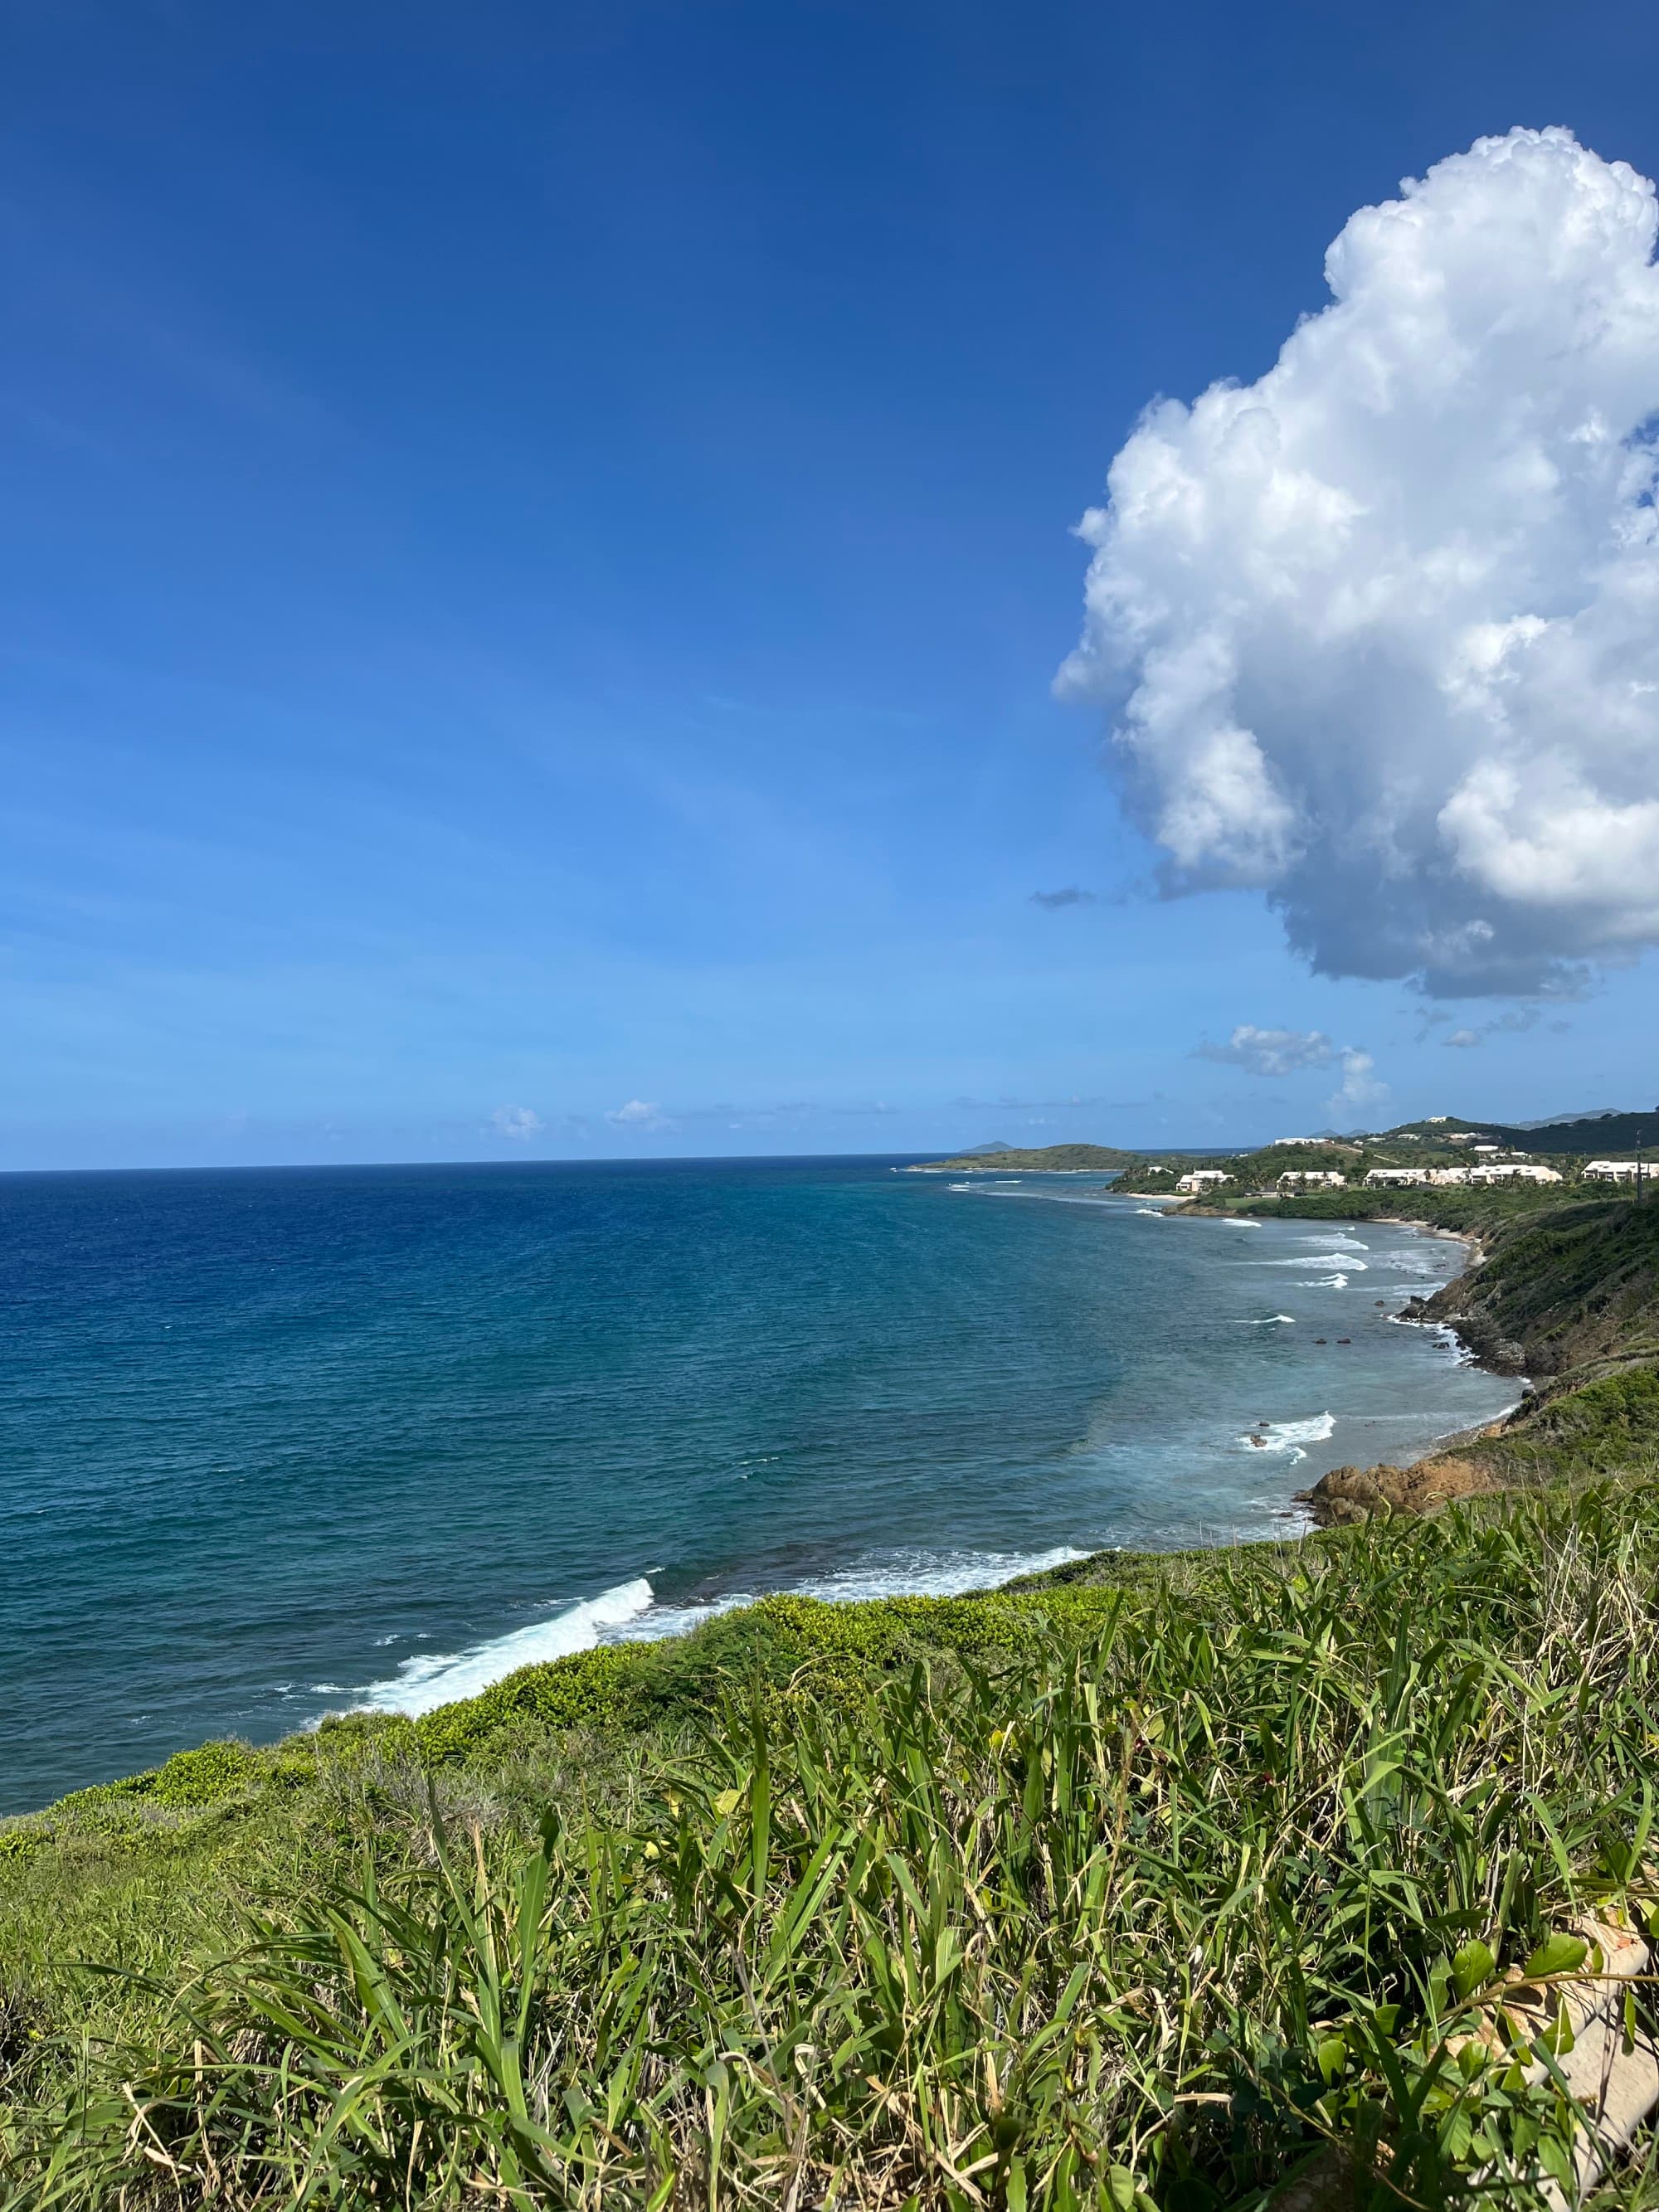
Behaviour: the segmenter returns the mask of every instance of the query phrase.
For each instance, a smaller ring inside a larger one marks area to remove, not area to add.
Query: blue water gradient
[[[659,1633],[740,1595],[786,1587],[848,1593],[970,1587],[1076,1549],[1229,1540],[1285,1530],[1291,1492],[1334,1463],[1407,1455],[1511,1402],[1516,1388],[1462,1364],[1449,1339],[1393,1320],[1406,1297],[1457,1272],[1460,1248],[1399,1228],[1169,1219],[1090,1178],[915,1176],[878,1159],[36,1175],[0,1178],[0,1810],[17,1810],[226,1731],[265,1741],[352,1702],[417,1708],[480,1686],[514,1664],[603,1637]]]

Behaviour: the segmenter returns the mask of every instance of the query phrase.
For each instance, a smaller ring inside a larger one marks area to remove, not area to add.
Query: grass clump
[[[456,1709],[442,1728],[323,1731],[304,1786],[225,1800],[247,1826],[242,1885],[210,1893],[136,1978],[13,1972],[15,2004],[28,2008],[0,2136],[9,2205],[46,2206],[1108,2207],[1193,2212],[1252,2200],[1332,2140],[1389,2201],[1426,2207],[1470,2197],[1540,2206],[1578,2124],[1518,2047],[1454,2059],[1448,2047],[1510,1965],[1556,1976],[1594,1968],[1572,1925],[1583,1912],[1647,1911],[1659,1703],[1650,1632],[1659,1594],[1659,1490],[1639,1486],[1510,1498],[1442,1517],[1163,1563],[1105,1559],[1068,1583],[976,1598],[830,1608],[769,1600],[632,1674],[565,1662]],[[14,1897],[39,1922],[68,1831]],[[166,1837],[173,1853],[204,1850],[199,1826]],[[626,1680],[626,1723],[599,1702]]]

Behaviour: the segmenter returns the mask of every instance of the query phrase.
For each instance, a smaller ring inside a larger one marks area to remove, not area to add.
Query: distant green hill
[[[1535,1153],[1568,1153],[1597,1157],[1627,1157],[1636,1145],[1659,1145],[1659,1108],[1645,1112],[1608,1112],[1584,1119],[1528,1127],[1522,1125],[1480,1124],[1481,1129],[1496,1139]]]
[[[1121,1169],[1137,1155],[1118,1149],[1088,1144],[1064,1144],[1039,1148],[1022,1149],[987,1146],[946,1160],[921,1164],[910,1172],[966,1172],[987,1170],[1052,1171],[1109,1170]]]

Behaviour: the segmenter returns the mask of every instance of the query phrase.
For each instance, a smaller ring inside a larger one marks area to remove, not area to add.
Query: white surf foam
[[[352,1693],[338,1685],[317,1685],[317,1691],[355,1696],[360,1706],[415,1717],[477,1693],[516,1670],[605,1644],[660,1640],[687,1632],[711,1618],[756,1601],[760,1592],[732,1592],[708,1601],[680,1605],[657,1605],[648,1579],[641,1576],[504,1636],[453,1654],[420,1656],[404,1661],[396,1676]],[[918,1550],[873,1554],[822,1577],[791,1586],[799,1594],[830,1600],[857,1600],[902,1595],[948,1595],[989,1587],[1087,1556],[1073,1546],[1060,1546],[1034,1553],[974,1551],[927,1552]]]
[[[1348,1278],[1346,1274],[1340,1273],[1324,1278],[1306,1279],[1297,1284],[1297,1287],[1342,1289],[1347,1286]]]
[[[606,1630],[618,1628],[647,1611],[653,1601],[650,1583],[641,1576],[591,1598],[566,1606],[548,1618],[456,1654],[421,1656],[404,1661],[394,1678],[370,1685],[362,1694],[362,1702],[371,1709],[417,1715],[477,1693],[521,1667],[543,1662],[594,1646]]]
[[[1288,1314],[1279,1313],[1263,1317],[1244,1320],[1239,1324],[1248,1326],[1271,1326],[1293,1323],[1295,1317]]]
[[[1283,1454],[1297,1461],[1306,1458],[1306,1445],[1328,1440],[1334,1433],[1336,1419],[1329,1412],[1302,1421],[1265,1424],[1261,1430],[1239,1436],[1237,1441],[1243,1449],[1272,1454]]]
[[[997,1585],[1023,1575],[1046,1571],[1088,1555],[1074,1547],[1064,1545],[1030,1554],[973,1550],[934,1552],[918,1549],[871,1554],[824,1577],[794,1586],[799,1594],[828,1600],[846,1601],[907,1595],[951,1595]]]
[[[1284,1267],[1322,1264],[1361,1273],[1369,1271],[1367,1261],[1354,1256],[1352,1249],[1332,1249],[1330,1240],[1320,1240],[1322,1249],[1277,1260],[1265,1260],[1252,1263],[1266,1267]]]

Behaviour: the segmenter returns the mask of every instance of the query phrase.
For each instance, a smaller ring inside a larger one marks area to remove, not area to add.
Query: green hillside
[[[1659,1140],[1659,1108],[1650,1112],[1607,1113],[1584,1120],[1524,1129],[1513,1125],[1482,1125],[1482,1132],[1498,1141],[1543,1156],[1564,1153],[1590,1157],[1631,1157],[1635,1146],[1651,1146]]]

